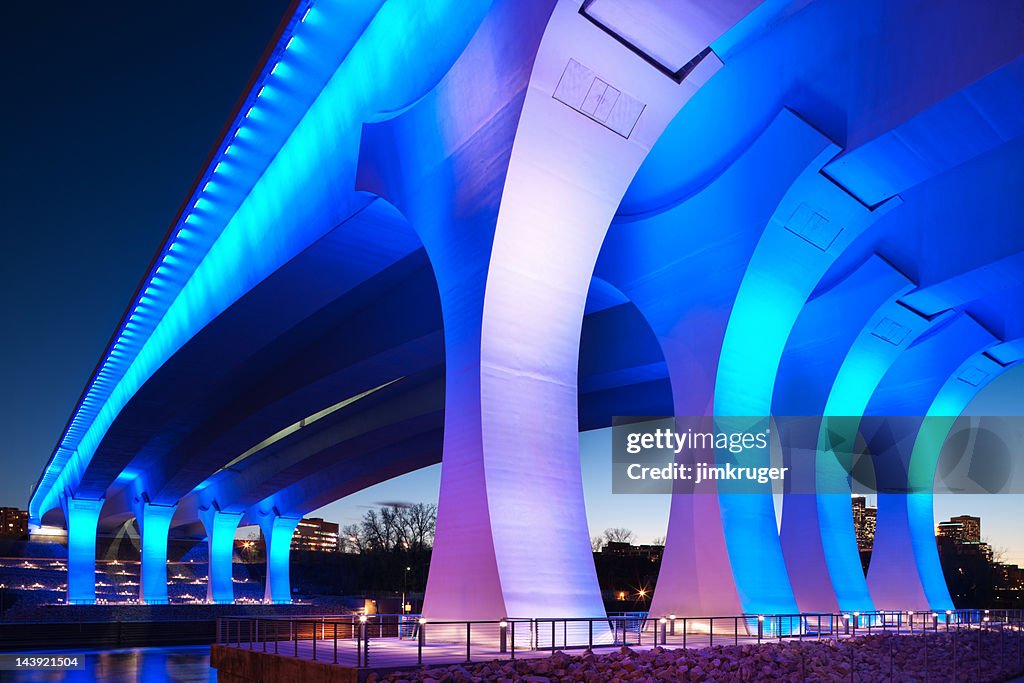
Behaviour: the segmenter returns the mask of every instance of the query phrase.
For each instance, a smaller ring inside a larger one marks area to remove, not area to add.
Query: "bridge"
[[[300,517],[340,497],[427,465],[442,463],[438,523],[423,612],[433,621],[595,617],[604,612],[591,554],[580,470],[578,432],[610,426],[617,415],[907,415],[954,420],[981,389],[1024,357],[1024,7],[1011,3],[808,0],[462,0],[297,0],[190,191],[67,423],[30,499],[31,520],[68,529],[68,602],[93,602],[97,532],[137,519],[142,545],[140,600],[167,602],[167,546],[171,530],[208,539],[210,601],[232,602],[231,548],[239,524],[259,524],[267,543],[267,601],[289,602],[289,540]],[[651,613],[686,615],[952,609],[935,548],[931,494],[880,493],[875,551],[866,578],[857,553],[849,497],[824,492],[844,475],[825,464],[811,477],[819,492],[786,494],[779,527],[772,495],[673,495],[663,563]],[[921,427],[908,467],[931,484],[942,440]]]

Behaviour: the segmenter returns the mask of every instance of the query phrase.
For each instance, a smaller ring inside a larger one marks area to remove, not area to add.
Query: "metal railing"
[[[548,618],[429,622],[418,615],[321,615],[313,617],[222,617],[217,620],[216,644],[356,667],[381,667],[455,663],[542,656],[560,650],[636,647],[698,648],[718,646],[833,640],[843,642],[878,634],[923,636],[924,657],[954,671],[983,665],[983,656],[1011,669],[1021,670],[1024,635],[1024,610],[952,610],[948,612],[909,611],[725,616],[667,616],[656,618],[640,613],[590,618]],[[885,662],[856,662],[856,648],[848,648],[851,673],[856,665],[885,669]],[[889,639],[888,668],[895,673],[899,638]]]

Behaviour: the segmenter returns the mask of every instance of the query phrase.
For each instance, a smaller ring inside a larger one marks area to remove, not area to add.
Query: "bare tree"
[[[666,543],[666,536],[661,536],[654,539],[653,538],[652,545],[656,546],[660,546],[664,547]]]
[[[604,545],[605,545],[605,541],[603,537],[599,535],[591,536],[591,546],[593,552],[600,552]]]
[[[401,509],[400,514],[401,542],[405,549],[417,551],[432,547],[436,528],[437,505],[418,503]]]
[[[363,534],[361,524],[351,524],[343,527],[340,532],[340,536],[341,548],[343,552],[354,553],[362,553],[365,548],[365,544],[363,540]]]
[[[376,509],[367,510],[359,524],[346,526],[341,532],[347,544],[346,549],[356,552],[380,552],[405,551],[417,552],[432,548],[435,533],[437,505],[418,503],[414,504],[389,504]]]
[[[632,530],[625,528],[607,528],[603,533],[605,543],[630,543],[634,540],[635,536]]]

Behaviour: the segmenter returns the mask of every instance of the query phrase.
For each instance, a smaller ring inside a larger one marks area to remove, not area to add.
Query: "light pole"
[[[403,615],[408,611],[406,602],[408,575],[411,568],[410,566],[406,566],[403,575],[403,585],[402,598],[401,611]]]

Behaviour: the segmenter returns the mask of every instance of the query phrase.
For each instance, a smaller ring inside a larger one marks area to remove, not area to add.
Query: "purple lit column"
[[[628,52],[626,48],[578,14],[579,4],[562,2],[547,22],[548,6],[501,2],[487,19],[461,60],[437,90],[395,119],[366,131],[360,177],[363,187],[389,198],[405,213],[423,241],[437,277],[445,326],[446,360],[446,425],[438,525],[424,612],[431,619],[602,615],[604,611],[591,555],[579,463],[577,401],[578,347],[585,301],[597,255],[609,223],[630,180],[659,133],[707,74],[680,86]],[[552,97],[571,59],[584,66],[591,77],[618,83],[645,107],[634,128],[624,136]],[[500,55],[500,71],[481,70],[480,64],[493,62]]]

